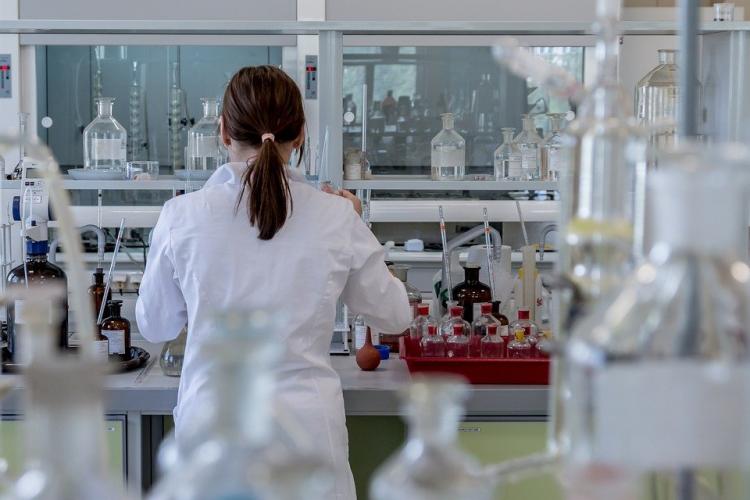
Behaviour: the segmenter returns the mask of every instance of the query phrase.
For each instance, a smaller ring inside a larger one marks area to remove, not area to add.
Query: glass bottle
[[[362,348],[365,344],[367,335],[367,326],[364,319],[363,315],[356,315],[353,322],[354,344],[354,348],[355,352]]]
[[[445,113],[441,115],[443,123],[443,129],[431,140],[431,171],[432,179],[440,181],[445,180],[462,180],[465,174],[465,155],[466,145],[464,140],[454,129],[454,117],[452,113]]]
[[[500,325],[499,321],[492,315],[492,303],[489,302],[480,304],[480,313],[473,322],[472,326],[470,342],[470,357],[481,357],[481,341],[487,334],[487,328],[491,325],[495,325],[495,330],[497,333],[497,329]]]
[[[160,367],[165,376],[180,377],[184,360],[187,338],[187,325],[180,332],[177,338],[165,343],[161,352],[159,360]]]
[[[96,268],[94,275],[94,283],[89,287],[88,292],[91,297],[94,308],[94,314],[97,318],[103,302],[105,302],[104,297],[105,288],[106,288],[104,281],[104,273],[102,268]],[[107,295],[106,302],[109,302],[112,298],[111,288]]]
[[[445,340],[442,335],[439,335],[436,325],[431,324],[427,326],[427,334],[422,337],[420,341],[421,353],[421,357],[446,357],[446,347]]]
[[[522,180],[521,153],[517,145],[514,140],[514,135],[515,129],[507,127],[501,129],[503,136],[503,143],[495,150],[494,157],[494,171],[496,180]]]
[[[419,348],[421,339],[428,334],[429,326],[434,326],[437,331],[437,322],[429,316],[429,304],[419,304],[417,307],[417,317],[412,322],[409,329],[409,341],[413,348]]]
[[[747,181],[739,176],[750,162],[745,152],[738,161],[738,149],[703,146],[668,159],[648,177],[648,202],[653,204],[653,229],[657,239],[646,261],[624,279],[622,285],[575,325],[566,354],[569,369],[564,440],[569,467],[584,470],[607,468],[621,475],[642,475],[662,490],[661,498],[707,498],[723,500],[747,498],[750,492],[747,476],[747,441],[736,437],[748,435],[747,374],[750,367],[750,298],[748,291],[750,268],[747,264]],[[635,420],[649,424],[635,432],[619,433]],[[693,227],[701,227],[701,238],[695,237]]]
[[[550,135],[545,140],[542,147],[542,162],[543,180],[556,181],[560,180],[560,172],[567,168],[568,160],[568,149],[566,145],[562,134],[562,130],[566,115],[565,113],[549,113],[548,116],[550,124]]]
[[[101,334],[109,340],[109,351],[110,359],[114,361],[127,361],[131,358],[130,349],[131,345],[130,326],[130,321],[120,316],[121,312],[122,300],[110,300],[107,304],[109,308],[109,312],[110,316],[103,320],[100,329]]]
[[[469,340],[466,334],[467,330],[464,329],[464,325],[460,323],[455,323],[453,326],[453,333],[446,340],[446,356],[450,358],[459,357],[469,357]]]
[[[517,314],[517,321],[511,324],[510,329],[511,332],[514,336],[516,332],[521,331],[530,345],[532,349],[530,356],[532,357],[536,357],[536,346],[539,340],[539,328],[534,322],[530,320],[530,312],[528,308],[519,308]]]
[[[205,97],[201,99],[203,110],[203,116],[194,126],[189,129],[187,139],[187,168],[195,170],[214,170],[220,166],[223,157],[220,145],[218,112],[219,108],[219,101],[214,97]]]
[[[440,323],[439,328],[440,333],[446,341],[453,333],[454,329],[454,325],[459,324],[463,326],[463,331],[467,332],[471,331],[471,324],[463,319],[463,307],[459,306],[450,306],[447,318],[444,316]]]
[[[515,330],[513,340],[510,341],[507,347],[507,357],[513,359],[527,359],[532,357],[532,347],[528,339],[524,334],[522,328],[517,330]]]
[[[541,176],[541,156],[542,138],[538,135],[533,115],[522,115],[522,119],[523,127],[521,133],[515,138],[515,142],[518,146],[521,156],[521,180],[538,180]]]
[[[481,338],[480,347],[480,354],[482,358],[489,358],[496,359],[504,357],[505,353],[505,341],[498,333],[499,324],[489,324],[486,329],[487,331],[487,335]]]
[[[492,298],[490,287],[479,281],[480,266],[468,264],[464,267],[465,277],[464,282],[460,283],[453,288],[452,295],[459,305],[463,307],[463,316],[466,321],[471,322],[480,315],[480,308],[482,303],[491,302]]]
[[[657,49],[658,65],[646,74],[638,83],[636,89],[636,117],[641,124],[648,126],[659,125],[659,130],[652,133],[652,143],[659,148],[673,147],[677,132],[677,110],[679,98],[678,71],[676,60],[678,51],[667,49]]]
[[[190,414],[183,414],[184,425],[177,437],[181,459],[178,466],[168,470],[147,498],[153,500],[257,499],[330,498],[325,495],[331,478],[329,470],[312,450],[306,451],[291,437],[301,432],[285,433],[274,417],[273,405],[276,383],[274,370],[281,355],[280,335],[281,321],[262,312],[225,311],[211,318],[216,334],[200,344],[201,356],[210,370],[207,380],[207,404],[193,407]]]
[[[493,497],[494,484],[479,475],[480,464],[460,448],[457,437],[459,420],[463,414],[463,402],[469,394],[465,384],[456,377],[434,375],[430,376],[414,376],[414,382],[403,392],[403,413],[408,423],[407,443],[375,471],[370,487],[370,499],[377,500],[489,500]]]
[[[84,168],[105,171],[125,171],[126,161],[127,133],[124,127],[113,117],[112,113],[114,98],[108,97],[102,97],[97,100],[97,115],[91,123],[83,131],[84,145]]]
[[[392,274],[398,278],[403,283],[406,290],[407,296],[412,312],[412,320],[416,317],[417,311],[417,307],[422,301],[422,296],[420,291],[407,282],[408,272],[409,266],[398,264],[392,264],[389,268]],[[396,334],[390,333],[385,333],[381,332],[380,337],[380,344],[389,346],[392,352],[396,353],[399,352],[400,340],[401,337],[409,338],[409,329]]]
[[[63,350],[68,349],[68,318],[67,275],[61,268],[47,261],[48,241],[36,241],[26,238],[26,258],[25,263],[16,267],[9,272],[6,281],[8,287],[17,287],[26,286],[28,275],[28,285],[43,285],[47,283],[57,283],[63,286],[66,291],[62,299],[56,306],[55,318],[59,318],[56,329],[58,347]],[[29,362],[29,352],[24,352],[23,341],[18,334],[20,310],[25,307],[25,300],[16,300],[6,306],[7,330],[7,345],[2,349],[3,362],[24,364]]]

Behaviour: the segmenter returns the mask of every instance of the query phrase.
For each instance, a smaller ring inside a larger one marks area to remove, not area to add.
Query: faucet
[[[557,224],[547,224],[542,231],[541,240],[539,246],[539,262],[543,261],[546,243],[548,235],[552,232],[557,232]]]
[[[103,230],[99,227],[93,224],[89,224],[78,228],[79,232],[83,233],[91,231],[97,234],[97,253],[98,263],[97,267],[101,267],[104,257],[106,241],[106,236]],[[54,263],[56,262],[56,255],[59,244],[58,240],[56,239],[51,242],[49,250],[49,260]]]
[[[452,260],[452,255],[459,247],[484,234],[484,225],[478,225],[448,241],[445,251],[448,257],[448,265]],[[489,229],[492,236],[493,254],[492,256],[493,260],[500,255],[501,251],[502,239],[498,230],[491,226]],[[442,275],[442,286],[448,287],[446,271],[445,266],[443,266]]]

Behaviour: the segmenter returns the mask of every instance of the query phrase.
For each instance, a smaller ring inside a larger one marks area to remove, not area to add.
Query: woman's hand
[[[322,186],[322,190],[327,193],[345,198],[349,200],[352,204],[354,209],[358,215],[362,216],[362,204],[360,199],[353,194],[347,190],[337,190],[332,188],[330,184],[325,184]]]

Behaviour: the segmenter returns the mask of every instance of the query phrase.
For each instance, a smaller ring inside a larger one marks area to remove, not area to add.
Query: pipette
[[[519,219],[522,229],[523,236],[524,238],[525,246],[529,246],[529,241],[527,232],[520,205],[520,203],[517,199],[515,202]]]
[[[483,212],[484,229],[488,270],[491,292],[491,298],[493,302],[496,300],[496,295],[492,252],[493,248],[491,242],[490,229],[488,217],[488,211],[486,207],[484,207]]]
[[[124,229],[124,218],[122,218],[119,228],[112,259],[110,266],[108,275],[105,286],[102,303],[98,312],[97,321],[97,325],[101,325],[104,313],[107,303],[106,299],[108,296],[111,288],[111,284],[116,264],[116,259],[118,255]]]
[[[447,240],[445,222],[442,204],[439,208],[440,227],[442,246],[444,271],[447,287],[448,302],[453,300],[452,293],[452,282],[451,278],[449,257],[447,249]]]

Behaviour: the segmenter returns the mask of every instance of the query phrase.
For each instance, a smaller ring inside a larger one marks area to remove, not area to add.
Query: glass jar
[[[415,376],[414,381],[402,395],[403,412],[408,423],[408,435],[406,443],[375,472],[370,487],[370,499],[378,500],[489,500],[493,497],[494,483],[479,475],[480,464],[460,448],[457,437],[459,421],[463,414],[463,402],[469,394],[466,386],[459,378],[442,375]]]
[[[185,353],[187,337],[187,325],[180,332],[177,338],[165,343],[161,352],[159,360],[160,367],[166,376],[179,377],[181,374]]]
[[[479,281],[480,266],[468,264],[464,266],[465,280],[454,287],[452,293],[453,298],[459,305],[463,307],[463,316],[466,321],[471,322],[480,315],[480,308],[482,303],[488,302],[492,302],[491,290],[489,286]]]
[[[446,339],[446,356],[450,358],[462,358],[469,357],[469,339],[467,335],[468,331],[464,329],[464,324],[460,323],[454,323],[452,326],[453,330],[452,334]]]
[[[516,330],[514,334],[513,340],[510,341],[507,347],[507,357],[511,359],[528,359],[532,357],[532,347],[528,339],[523,333],[523,330]]]
[[[443,129],[431,140],[431,175],[433,180],[463,180],[465,173],[465,158],[466,148],[465,139],[454,130],[454,117],[452,113],[445,113],[441,115],[443,125]]]
[[[666,160],[659,169],[649,173],[648,192],[656,242],[647,259],[574,327],[566,354],[568,392],[564,398],[566,413],[564,435],[567,468],[579,471],[608,469],[623,477],[640,475],[663,491],[659,498],[707,498],[725,500],[748,497],[750,490],[746,479],[747,441],[736,437],[750,433],[750,409],[747,405],[750,362],[750,294],[750,268],[747,264],[747,181],[742,178],[750,163],[747,152],[732,146],[711,148],[704,146]],[[633,422],[644,422],[633,433]],[[702,228],[700,238],[693,233],[696,227]]]
[[[420,341],[420,355],[423,357],[446,357],[446,346],[444,337],[438,334],[437,325],[431,324],[427,328],[427,334],[422,337]]]
[[[515,142],[518,146],[521,156],[521,180],[537,180],[541,178],[541,150],[543,139],[538,135],[533,115],[522,115],[522,119],[523,127],[521,133],[515,138]]]
[[[437,331],[437,322],[429,316],[429,304],[419,304],[417,307],[417,316],[412,322],[409,329],[409,341],[412,348],[418,351],[422,338],[428,335],[429,326],[434,326]]]
[[[530,357],[537,357],[537,353],[536,346],[539,341],[539,328],[530,318],[530,312],[528,308],[519,308],[517,312],[517,320],[511,324],[509,329],[511,334],[515,336],[517,332],[521,332],[531,347]]]
[[[455,324],[461,324],[464,332],[471,332],[471,324],[463,319],[463,307],[459,306],[450,306],[447,315],[442,318],[439,327],[439,331],[443,338],[447,340],[448,337],[453,334]]]
[[[500,323],[492,314],[492,303],[482,303],[480,306],[480,315],[473,321],[470,342],[470,357],[481,357],[482,340],[487,334],[489,326],[494,325],[496,334],[500,327]]]
[[[214,97],[201,97],[203,116],[194,126],[189,129],[187,139],[187,158],[186,169],[191,170],[198,170],[209,171],[214,170],[223,163],[223,154],[221,149],[219,133],[219,119],[218,115],[219,105],[218,99]]]
[[[480,355],[482,358],[497,359],[505,357],[505,342],[502,336],[498,335],[498,324],[489,324],[487,327],[487,335],[481,338],[480,347]]]
[[[503,143],[495,150],[494,157],[494,172],[496,180],[522,180],[521,157],[521,153],[517,145],[514,140],[514,135],[515,129],[507,127],[501,129],[503,136]]]
[[[102,97],[97,99],[97,116],[84,130],[83,134],[84,150],[84,168],[105,171],[115,171],[124,173],[126,164],[127,138],[127,131],[112,115],[114,97]]]
[[[659,126],[658,131],[652,132],[652,140],[658,148],[673,147],[677,132],[676,123],[678,117],[677,112],[679,98],[678,71],[676,62],[677,50],[661,49],[657,51],[658,57],[658,65],[650,71],[638,82],[636,90],[636,117],[640,123],[646,126]]]
[[[562,130],[566,115],[565,113],[549,113],[548,116],[550,124],[550,135],[544,141],[542,148],[542,180],[557,181],[560,179],[560,172],[566,170],[568,162],[568,148],[563,137]]]

